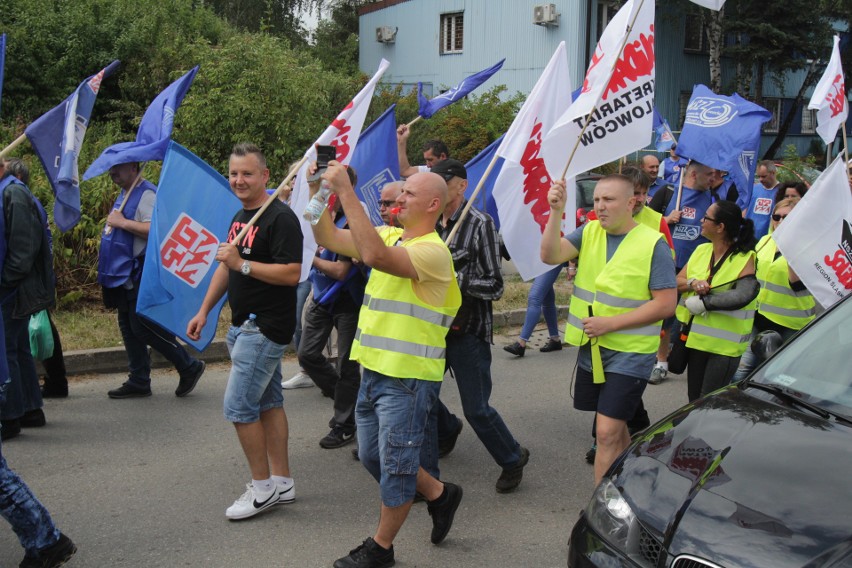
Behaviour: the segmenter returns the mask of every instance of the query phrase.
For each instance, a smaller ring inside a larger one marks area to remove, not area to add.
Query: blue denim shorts
[[[420,464],[420,453],[424,440],[427,421],[431,408],[438,399],[441,383],[415,379],[397,379],[364,368],[355,411],[360,461],[379,483],[382,502],[386,507],[398,507],[414,499],[417,475]]]
[[[282,378],[280,361],[286,346],[271,341],[259,331],[246,331],[239,327],[231,326],[226,337],[226,342],[232,362],[232,366],[224,396],[224,416],[228,421],[238,423],[251,423],[259,421],[261,413],[274,408],[283,407],[284,400],[281,385]]]

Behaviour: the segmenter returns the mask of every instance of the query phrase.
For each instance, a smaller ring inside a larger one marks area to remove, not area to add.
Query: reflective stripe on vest
[[[445,370],[446,334],[461,303],[461,295],[454,274],[450,252],[435,232],[399,243],[401,247],[410,247],[426,242],[442,246],[448,259],[448,280],[442,305],[429,305],[417,296],[411,279],[399,277],[374,269],[370,276],[359,316],[358,326],[349,357],[367,368],[391,377],[441,381]],[[383,227],[377,230],[387,246],[398,242],[403,229]]]
[[[761,288],[758,298],[758,312],[772,322],[792,330],[799,330],[815,317],[815,301],[809,290],[794,291],[790,286],[788,264],[782,256],[775,257],[777,248],[771,235],[765,235],[757,245],[757,275]]]
[[[654,249],[661,236],[659,232],[640,224],[635,227],[624,237],[608,263],[606,259],[607,234],[597,221],[592,221],[584,229],[574,290],[569,307],[569,315],[564,340],[573,345],[581,345],[589,341],[583,330],[582,319],[588,317],[588,307],[592,306],[593,313],[598,316],[613,316],[632,311],[652,299],[649,287],[650,270]],[[605,334],[598,339],[600,346],[615,351],[639,353],[652,353],[657,350],[661,325],[660,321],[638,327]]]
[[[756,299],[738,310],[721,310],[709,311],[704,315],[694,317],[686,346],[702,351],[732,357],[740,357],[747,347],[753,326],[753,320],[757,304]],[[736,280],[750,259],[754,258],[754,252],[731,254],[721,265],[712,280],[717,285]],[[699,280],[707,280],[714,247],[710,242],[698,246],[687,264],[687,278],[695,278]],[[685,324],[691,315],[685,307],[685,299],[697,295],[692,290],[682,295],[676,313],[677,319]]]

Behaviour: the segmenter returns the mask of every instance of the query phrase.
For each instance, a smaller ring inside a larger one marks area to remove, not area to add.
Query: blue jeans
[[[426,430],[428,415],[439,394],[441,382],[412,379],[396,379],[368,369],[364,369],[356,406],[356,420],[360,462],[379,483],[382,503],[388,507],[397,507],[413,500],[415,494],[417,474],[420,466],[420,454]]]
[[[492,387],[490,368],[491,364],[491,347],[489,343],[471,334],[448,334],[446,358],[458,386],[464,416],[487,450],[498,465],[503,468],[512,467],[521,459],[520,446],[514,438],[500,415],[489,403]],[[438,438],[444,438],[457,429],[457,419],[439,399],[433,410],[437,420]]]
[[[191,371],[198,362],[178,343],[175,337],[166,330],[150,321],[144,319],[137,315],[136,308],[138,289],[127,290],[127,305],[118,308],[118,323],[122,336],[128,360],[129,376],[128,382],[141,389],[150,389],[150,380],[151,364],[148,349],[149,345],[161,354],[174,365],[177,371],[182,375]]]
[[[38,551],[54,544],[58,541],[60,533],[54,524],[49,513],[19,476],[9,468],[0,448],[0,515],[9,522],[17,536],[27,555],[33,557],[38,555]]]
[[[296,327],[292,344],[293,345],[293,349],[297,351],[299,346],[303,327],[302,316],[307,298],[311,290],[311,284],[310,280],[306,280],[297,284],[296,293]]]
[[[280,361],[286,346],[269,340],[259,330],[247,331],[240,327],[231,326],[226,337],[226,342],[232,362],[232,366],[224,396],[224,416],[228,421],[236,423],[254,423],[260,419],[260,414],[270,409],[283,407],[283,395],[281,387],[281,368]]]
[[[519,337],[525,341],[529,340],[543,313],[550,337],[558,337],[559,333],[557,319],[557,310],[555,302],[555,296],[554,285],[564,265],[559,265],[535,278],[529,292],[527,309],[523,326]]]
[[[5,388],[6,394],[5,402],[0,405],[0,417],[4,420],[12,420],[20,418],[27,412],[41,408],[43,404],[37,373],[30,349],[28,327],[29,318],[21,319],[12,318],[15,296],[11,295],[2,304],[3,323],[5,338],[6,361],[10,380]]]

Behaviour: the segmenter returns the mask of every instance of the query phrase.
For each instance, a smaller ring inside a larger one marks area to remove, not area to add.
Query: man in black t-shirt
[[[232,314],[232,325],[227,336],[227,345],[233,362],[225,394],[224,411],[226,419],[233,423],[250,467],[252,480],[245,493],[226,510],[226,516],[232,520],[248,518],[276,504],[294,502],[295,490],[290,473],[287,449],[288,431],[283,402],[280,359],[295,330],[296,287],[301,273],[302,235],[298,220],[290,208],[275,199],[235,247],[231,242],[267,200],[266,187],[269,175],[264,156],[256,145],[238,144],[232,151],[229,164],[230,186],[244,207],[234,215],[227,242],[219,244],[216,260],[220,262],[199,312],[188,324],[187,335],[198,340],[211,310],[227,290]]]

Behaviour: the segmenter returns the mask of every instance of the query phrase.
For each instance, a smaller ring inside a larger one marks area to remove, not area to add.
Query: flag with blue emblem
[[[174,116],[186,94],[199,68],[196,66],[161,92],[151,103],[143,116],[138,129],[135,141],[116,144],[105,149],[102,153],[88,168],[83,179],[88,180],[109,170],[112,166],[123,163],[162,160],[169,144],[174,122]]]
[[[657,152],[668,152],[675,143],[676,142],[674,136],[666,119],[662,117],[655,106],[653,116],[653,126],[655,134],[655,140],[654,142]]]
[[[227,242],[229,228],[233,216],[242,206],[223,176],[187,149],[174,142],[170,142],[165,156],[157,193],[156,205],[152,217],[137,305],[137,313],[153,321],[200,351],[206,348],[216,335],[216,324],[206,325],[202,330],[200,340],[196,341],[186,337],[187,325],[199,309],[218,265],[214,260],[220,242]],[[209,322],[217,322],[226,294],[209,313]]]
[[[505,59],[504,59],[491,67],[487,68],[464,79],[456,86],[442,93],[430,100],[426,98],[423,92],[423,84],[418,82],[418,95],[419,107],[418,114],[423,118],[429,118],[437,111],[459,100],[467,95],[483,83],[499,70],[501,69]]]
[[[759,149],[762,125],[773,117],[771,112],[735,94],[729,97],[715,94],[708,87],[699,84],[695,86],[687,108],[683,127],[677,147],[678,156],[690,159],[719,170],[728,171],[738,188],[751,188],[753,184],[756,158]]]
[[[468,183],[464,198],[470,199],[493,158],[505,135],[501,135],[498,139],[493,142],[465,165]],[[499,156],[488,177],[473,203],[473,207],[490,215],[493,219],[498,230],[500,229],[500,224],[497,207],[493,194],[493,188],[502,168],[505,159]]]
[[[116,60],[96,74],[83,81],[74,92],[60,104],[37,119],[26,128],[25,133],[42,164],[55,196],[54,207],[54,219],[58,228],[64,232],[74,227],[80,220],[80,198],[78,158],[94,105],[102,81],[116,70],[120,63]]]
[[[356,193],[361,201],[366,204],[369,217],[375,226],[383,224],[379,210],[380,193],[385,184],[400,180],[396,127],[395,104],[392,104],[384,113],[362,132],[350,164],[354,168],[358,178]]]

